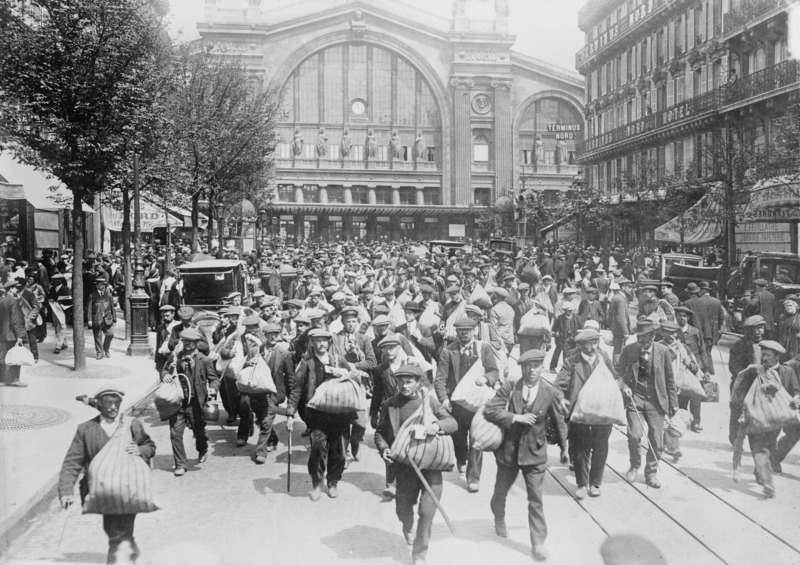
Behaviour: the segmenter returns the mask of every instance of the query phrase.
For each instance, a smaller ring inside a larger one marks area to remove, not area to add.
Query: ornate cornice
[[[510,90],[513,86],[513,80],[491,80],[490,85],[494,90],[503,89]]]
[[[685,71],[685,62],[683,58],[674,57],[670,62],[667,69],[668,69],[669,73],[673,78],[678,77],[684,75]]]

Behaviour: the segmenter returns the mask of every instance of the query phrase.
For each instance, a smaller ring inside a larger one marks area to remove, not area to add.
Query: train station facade
[[[285,116],[281,124],[274,185],[265,189],[275,195],[268,211],[274,231],[290,240],[319,239],[423,239],[473,237],[476,218],[501,197],[533,191],[546,195],[569,189],[577,172],[575,144],[583,138],[583,79],[577,74],[513,51],[515,37],[508,33],[509,12],[505,2],[454,2],[446,14],[427,12],[401,2],[332,0],[300,2],[250,0],[248,8],[230,9],[206,0],[205,22],[197,27],[213,53],[239,58],[261,83],[283,91]]]

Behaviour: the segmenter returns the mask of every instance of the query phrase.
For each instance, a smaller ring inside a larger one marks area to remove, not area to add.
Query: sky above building
[[[517,36],[516,43],[513,49],[518,52],[573,71],[575,67],[575,54],[583,45],[583,34],[577,27],[578,10],[585,4],[587,0],[509,0],[511,14],[509,19],[510,31]],[[180,32],[181,37],[188,39],[197,38],[196,24],[203,20],[205,0],[170,0],[173,23],[173,36]],[[403,0],[403,2],[414,5],[441,16],[450,17],[452,1],[448,0]],[[471,0],[468,15],[479,17],[494,13],[494,2],[490,0]],[[248,5],[247,0],[216,0],[219,8],[242,8]],[[261,9],[267,11],[271,6],[283,5],[304,0],[262,0]],[[388,7],[392,4],[392,0],[385,0]]]

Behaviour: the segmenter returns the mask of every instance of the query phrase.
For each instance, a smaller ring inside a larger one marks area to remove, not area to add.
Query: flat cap
[[[422,285],[420,288],[420,292],[423,294],[432,294],[434,291],[433,287],[429,285]]]
[[[309,325],[312,323],[311,322],[309,318],[303,315],[298,315],[294,320],[295,324],[304,324]]]
[[[182,307],[178,309],[177,316],[183,320],[191,319],[194,314],[194,310],[190,307],[186,306],[182,306]]]
[[[280,325],[273,323],[269,323],[264,327],[263,331],[265,334],[270,333],[279,333],[282,329]]]
[[[473,304],[468,304],[470,305],[465,306],[465,312],[467,313],[471,313],[476,314],[480,316],[483,316],[483,310],[479,307],[478,306]]]
[[[353,307],[346,307],[341,311],[340,315],[343,320],[346,317],[358,317],[359,315],[359,310]]]
[[[744,328],[754,327],[764,325],[766,325],[766,320],[760,315],[754,315],[745,319],[743,323]]]
[[[322,318],[325,314],[324,310],[312,308],[306,311],[306,313],[307,317],[311,320]]]
[[[689,308],[684,306],[681,306],[674,308],[675,313],[683,313],[688,315],[691,316],[693,315],[693,311]]]
[[[346,296],[344,292],[338,291],[332,295],[331,299],[332,301],[336,301],[345,300]]]
[[[166,311],[172,312],[176,311],[175,310],[174,306],[168,305],[169,304],[162,306],[159,309],[159,311],[164,312],[168,312]]]
[[[530,290],[530,285],[527,283],[521,283],[518,287],[518,291],[523,292],[521,291]]]
[[[460,288],[460,287],[456,285],[452,285],[446,289],[446,293],[448,294],[459,293],[461,289]]]
[[[316,338],[320,337],[325,338],[332,338],[332,334],[327,330],[323,328],[314,328],[309,333],[309,338]]]
[[[536,349],[532,349],[527,351],[520,356],[518,360],[518,363],[520,366],[526,363],[537,362],[542,363],[546,355],[545,351]]]
[[[604,565],[667,565],[667,561],[659,549],[649,540],[637,534],[622,534],[609,537],[602,544],[600,550]]]
[[[374,318],[373,323],[372,321],[373,326],[387,325],[390,324],[390,320],[388,316],[384,315],[379,315]]]
[[[391,294],[395,294],[396,290],[394,286],[388,286],[381,291],[381,294],[385,296]]]
[[[421,380],[424,375],[421,368],[416,365],[408,365],[403,365],[395,372],[393,376],[395,379],[403,377],[411,377],[417,380]]]
[[[185,328],[180,334],[180,338],[183,340],[192,341],[201,340],[203,337],[200,331],[194,328]]]
[[[575,311],[577,307],[576,306],[572,301],[568,301],[563,303],[563,309],[566,311]]]
[[[292,299],[288,301],[287,300],[286,305],[289,307],[293,307],[298,309],[302,309],[304,306],[304,301],[303,301],[299,299]]]
[[[389,347],[400,346],[401,342],[399,336],[395,334],[384,337],[379,343],[379,347]]]
[[[679,329],[677,322],[670,320],[661,320],[660,325],[661,329],[672,332],[677,332]]]
[[[241,306],[235,305],[228,307],[227,315],[230,316],[241,316],[243,312]]]
[[[477,322],[467,317],[463,317],[455,321],[454,326],[457,329],[472,329],[477,326]]]
[[[245,317],[242,321],[242,325],[246,327],[258,326],[261,322],[261,318],[255,315],[251,315]]]
[[[114,395],[123,398],[125,394],[124,390],[118,385],[113,385],[105,384],[100,387],[94,394],[94,398],[97,399],[105,395]]]
[[[709,282],[707,281],[701,281],[698,285],[698,287],[699,289],[710,290],[711,287]]]
[[[785,348],[779,343],[775,341],[771,340],[763,340],[757,343],[760,348],[764,349],[768,349],[776,352],[780,354],[785,354],[786,352]]]
[[[598,340],[601,338],[601,334],[597,331],[593,329],[583,329],[576,334],[575,338],[575,343],[582,343],[594,340]]]

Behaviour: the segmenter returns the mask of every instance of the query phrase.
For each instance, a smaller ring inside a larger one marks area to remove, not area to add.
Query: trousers
[[[119,547],[123,541],[129,542],[131,547],[130,561],[135,562],[139,555],[139,550],[134,539],[134,523],[136,515],[132,514],[116,515],[107,514],[103,516],[103,527],[109,541],[109,548],[107,558],[107,563],[112,564],[117,563]],[[121,558],[120,562],[128,562],[128,558]]]
[[[507,494],[521,470],[525,482],[528,501],[528,519],[531,544],[535,548],[543,545],[547,536],[547,528],[543,508],[543,496],[542,487],[544,479],[544,469],[538,466],[520,466],[516,464],[512,466],[508,466],[498,461],[495,486],[490,505],[495,521],[505,519],[505,511]]]
[[[425,558],[428,550],[431,535],[432,523],[437,509],[434,500],[424,487],[413,469],[410,465],[394,463],[397,481],[396,494],[396,513],[402,524],[403,532],[411,532],[414,527],[414,505],[418,503],[418,519],[416,535],[412,550],[413,558]],[[423,470],[422,473],[437,498],[441,500],[443,489],[442,471]]]
[[[343,475],[345,464],[346,443],[352,418],[350,414],[324,414],[306,407],[306,414],[310,431],[311,446],[308,464],[308,470],[314,486],[319,485],[325,477],[328,485],[336,485]]]
[[[590,425],[571,423],[569,427],[569,442],[573,449],[571,454],[574,464],[577,487],[596,486],[601,486],[608,453],[608,442],[612,429],[612,425]]]
[[[748,440],[755,464],[755,473],[756,477],[760,478],[765,489],[770,489],[774,491],[773,475],[770,460],[770,455],[775,452],[776,446],[776,442],[779,430],[758,434],[748,434]]]
[[[92,329],[97,357],[101,356],[108,352],[109,348],[114,336],[114,326],[105,326],[99,327],[95,324],[93,324]]]
[[[635,407],[638,411],[639,417],[635,414],[634,405],[629,404],[626,409],[628,429],[628,442],[630,462],[631,467],[640,468],[641,462],[640,441],[644,434],[641,420],[647,424],[647,433],[648,441],[652,449],[647,449],[645,472],[645,477],[655,476],[658,469],[658,462],[663,451],[664,423],[664,415],[658,407],[648,399],[644,399],[638,394],[633,395]]]
[[[17,341],[0,341],[0,382],[8,384],[20,381],[20,374],[21,366],[10,366],[5,364],[5,359],[7,351],[16,345]]]
[[[208,447],[208,437],[206,431],[206,423],[202,417],[202,411],[196,396],[194,395],[188,405],[182,406],[177,413],[170,417],[169,421],[170,427],[170,436],[174,459],[175,467],[185,469],[187,465],[187,460],[183,437],[184,431],[187,426],[193,431],[195,439],[195,445],[198,453],[203,453],[207,451]]]
[[[468,483],[479,483],[482,467],[482,452],[471,447],[469,443],[469,431],[475,414],[456,404],[452,404],[452,414],[458,425],[458,431],[452,436],[458,466],[467,465],[466,478]]]
[[[702,401],[698,398],[682,394],[678,396],[679,408],[684,409],[688,408],[693,418],[693,423],[700,424],[701,418],[701,407]]]
[[[783,461],[800,439],[800,425],[783,428],[784,435],[778,440],[776,449],[773,457],[779,463]]]
[[[268,446],[269,440],[273,433],[273,426],[277,407],[275,394],[262,393],[260,394],[241,394],[239,409],[242,420],[251,421],[251,412],[255,417],[255,423],[259,430],[259,434],[256,448],[255,455],[266,457],[268,452]],[[240,434],[240,438],[246,439],[247,437]],[[241,423],[239,428],[241,432]]]

